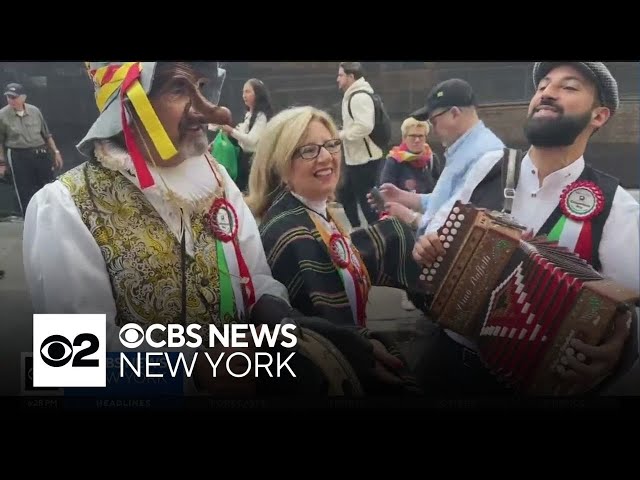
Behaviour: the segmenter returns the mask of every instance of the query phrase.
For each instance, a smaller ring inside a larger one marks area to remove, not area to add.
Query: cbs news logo
[[[35,314],[33,326],[33,387],[106,387],[106,314]]]

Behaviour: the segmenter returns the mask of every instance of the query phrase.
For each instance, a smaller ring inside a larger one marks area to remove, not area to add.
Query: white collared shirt
[[[629,192],[618,185],[609,216],[605,223],[599,250],[602,272],[606,276],[633,290],[640,291],[640,205]],[[563,189],[578,178],[584,169],[584,158],[581,157],[569,165],[548,175],[543,181],[541,187],[538,178],[538,172],[528,154],[523,158],[511,214],[521,224],[537,233],[557,206]],[[456,197],[449,200],[437,213],[427,228],[427,232],[434,232],[444,224],[448,215],[456,200],[467,203],[480,182],[503,156],[503,150],[486,153],[470,171],[464,184]]]

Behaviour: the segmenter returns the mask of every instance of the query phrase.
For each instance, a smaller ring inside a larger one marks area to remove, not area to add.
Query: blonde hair
[[[419,127],[425,129],[425,136],[428,136],[430,132],[430,128],[428,122],[424,121],[420,121],[414,118],[410,117],[403,121],[401,127],[402,137],[404,138],[408,133],[409,129],[416,127]]]
[[[245,200],[255,217],[259,219],[263,216],[269,207],[275,193],[279,188],[284,186],[284,180],[290,171],[294,155],[308,131],[310,123],[314,121],[319,121],[328,129],[334,138],[338,138],[338,131],[334,122],[330,115],[326,112],[310,106],[303,106],[286,109],[280,112],[269,121],[258,142],[253,159],[249,179],[249,193]]]

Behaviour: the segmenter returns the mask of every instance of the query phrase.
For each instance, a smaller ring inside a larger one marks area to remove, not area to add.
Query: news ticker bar
[[[0,397],[0,412],[7,408],[37,412],[77,410],[88,411],[143,411],[238,410],[288,411],[315,410],[383,410],[404,413],[419,412],[425,410],[435,410],[470,411],[478,410],[493,411],[515,411],[536,410],[584,412],[589,411],[610,411],[630,409],[637,410],[640,405],[640,399],[623,397],[576,399],[536,399],[442,398],[420,397],[411,398],[403,397],[351,397],[313,398],[300,397],[288,398],[257,398],[233,399],[204,396],[131,397],[66,397],[45,396],[41,397]]]

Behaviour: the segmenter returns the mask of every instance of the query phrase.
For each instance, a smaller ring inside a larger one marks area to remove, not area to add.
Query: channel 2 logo
[[[106,387],[106,314],[35,314],[33,328],[33,387]]]

